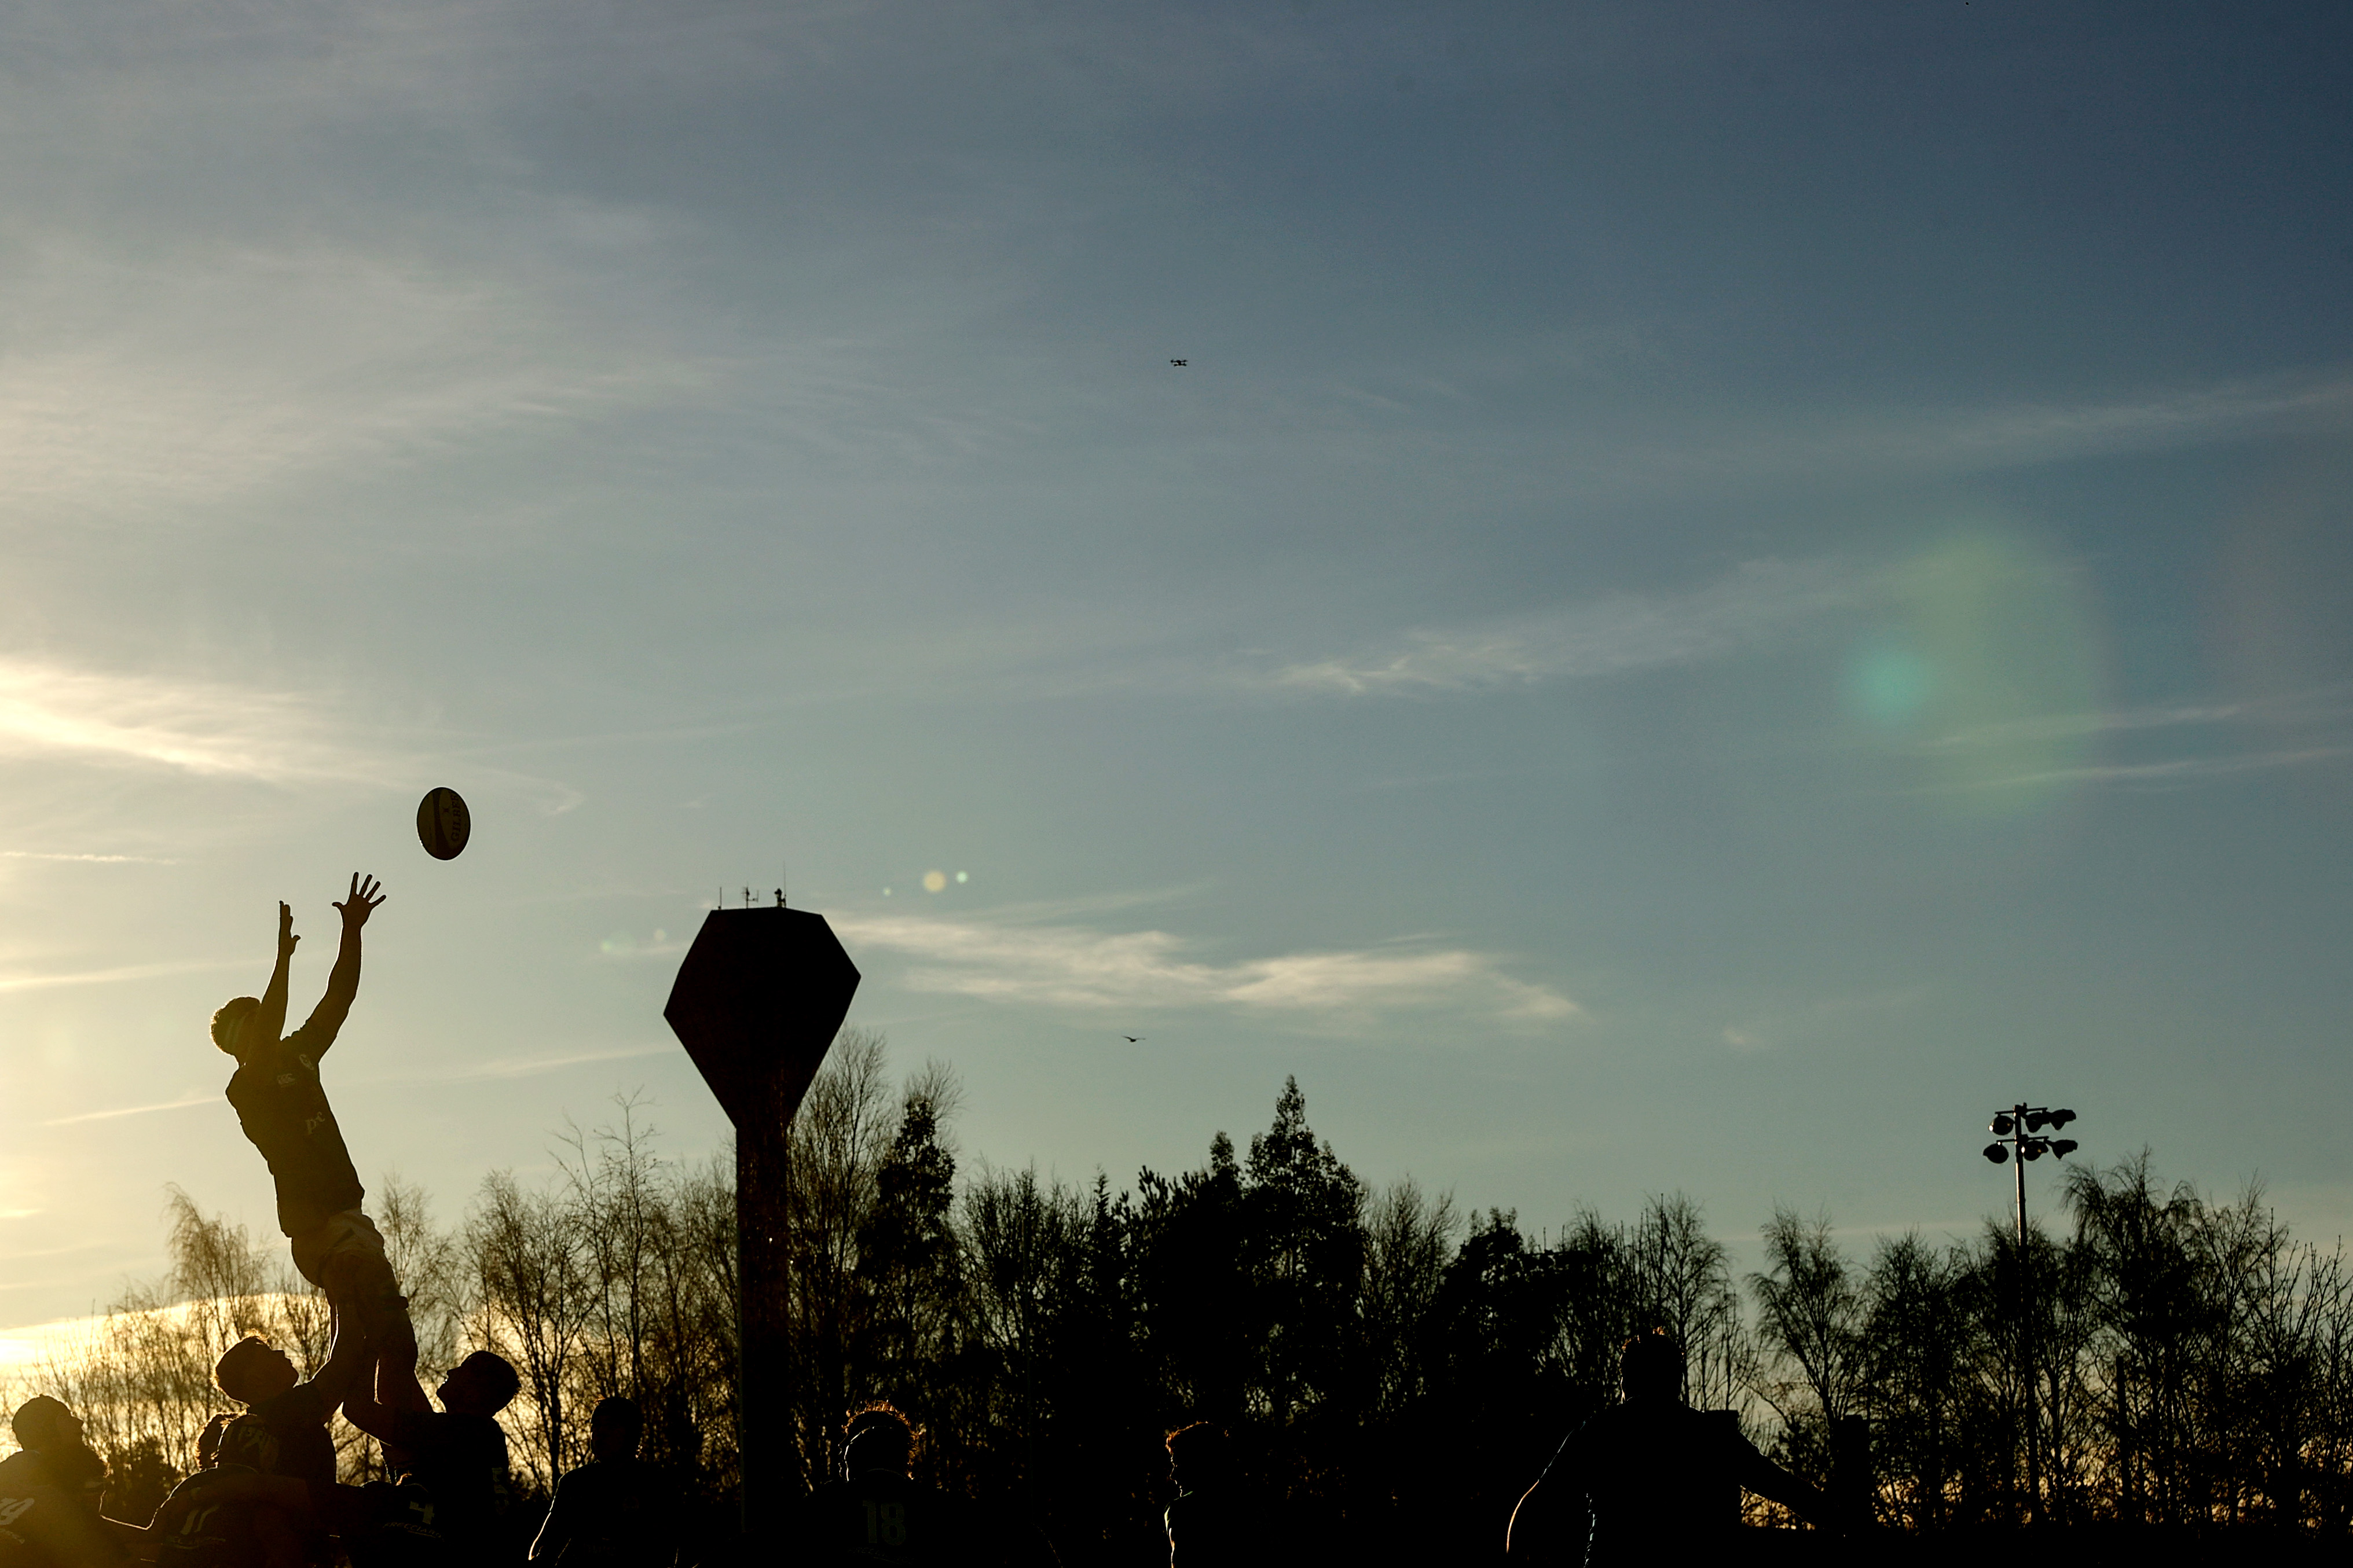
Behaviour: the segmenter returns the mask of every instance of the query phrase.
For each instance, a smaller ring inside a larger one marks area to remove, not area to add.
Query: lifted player
[[[293,932],[290,909],[281,901],[276,964],[262,997],[237,997],[216,1011],[210,1026],[214,1042],[240,1064],[226,1089],[247,1136],[264,1155],[275,1181],[280,1225],[290,1239],[294,1264],[306,1279],[327,1291],[338,1334],[346,1314],[360,1318],[380,1348],[414,1338],[380,1233],[361,1209],[364,1194],[320,1080],[319,1061],[332,1044],[356,994],[361,969],[361,930],[383,898],[374,879],[353,874],[347,900],[332,905],[343,916],[342,943],[323,996],[302,1028],[284,1037],[290,960],[300,939]]]

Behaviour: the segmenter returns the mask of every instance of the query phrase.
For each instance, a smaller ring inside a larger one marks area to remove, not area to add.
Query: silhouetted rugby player
[[[293,1479],[313,1488],[317,1505],[311,1521],[301,1523],[301,1559],[322,1563],[332,1555],[324,1516],[330,1512],[338,1464],[329,1428],[333,1415],[360,1377],[374,1370],[374,1344],[364,1331],[365,1320],[357,1317],[334,1339],[328,1361],[314,1379],[300,1382],[291,1358],[259,1336],[248,1336],[227,1349],[216,1362],[214,1379],[222,1391],[248,1407],[216,1434],[208,1426],[207,1436],[216,1438],[221,1462],[240,1465],[259,1473]]]
[[[239,1062],[226,1092],[248,1137],[264,1156],[275,1180],[279,1222],[290,1242],[293,1260],[304,1278],[326,1291],[338,1318],[353,1311],[367,1320],[379,1340],[411,1333],[381,1236],[361,1208],[364,1194],[321,1082],[319,1062],[332,1045],[356,995],[361,969],[362,927],[383,899],[374,879],[353,875],[347,900],[333,905],[343,918],[341,945],[323,997],[301,1030],[282,1038],[290,959],[300,940],[293,932],[290,910],[281,901],[276,964],[261,998],[236,997],[215,1013],[210,1028],[216,1044]]]
[[[173,1517],[173,1525],[154,1531],[154,1557],[160,1568],[300,1568],[306,1557],[305,1532],[324,1540],[312,1515],[309,1485],[280,1478],[265,1483],[252,1466],[223,1459],[224,1451],[273,1440],[257,1417],[248,1413],[233,1417],[216,1415],[197,1439],[195,1470],[174,1488],[157,1518]],[[286,1493],[274,1504],[252,1497],[252,1486],[269,1484]]]
[[[1209,1423],[1195,1423],[1167,1436],[1171,1481],[1178,1489],[1163,1516],[1169,1545],[1171,1568],[1219,1568],[1271,1562],[1273,1555],[1269,1516],[1245,1489],[1234,1465],[1227,1433]]]
[[[328,1361],[313,1379],[301,1381],[289,1354],[257,1335],[249,1335],[229,1347],[216,1361],[214,1378],[220,1390],[247,1406],[250,1420],[235,1423],[233,1430],[241,1436],[230,1458],[260,1471],[326,1486],[335,1481],[337,1458],[328,1426],[358,1379],[375,1365],[374,1344],[362,1331],[350,1331],[332,1342]]]
[[[643,1429],[643,1415],[634,1400],[614,1396],[599,1402],[591,1417],[592,1462],[566,1473],[558,1483],[546,1518],[529,1552],[530,1561],[573,1568],[668,1568],[677,1560],[682,1516],[678,1493],[660,1471],[636,1458]]]
[[[506,1438],[495,1417],[518,1394],[520,1381],[511,1363],[490,1351],[474,1351],[447,1374],[437,1392],[444,1409],[433,1412],[415,1374],[416,1348],[412,1340],[391,1344],[378,1358],[375,1392],[357,1388],[346,1400],[343,1413],[356,1426],[385,1442],[392,1467],[429,1492],[433,1512],[428,1523],[444,1538],[451,1561],[462,1564],[508,1561],[514,1555],[504,1537],[512,1489]]]
[[[21,1451],[0,1461],[0,1564],[7,1568],[110,1568],[127,1558],[125,1547],[101,1522],[97,1504],[105,1465],[81,1440],[81,1425],[58,1400],[37,1395],[16,1411],[11,1425]]]
[[[63,1404],[48,1396],[35,1396],[15,1412],[10,1424],[22,1450],[0,1462],[0,1568],[124,1568],[132,1557],[154,1557],[161,1542],[188,1524],[190,1503],[176,1492],[158,1511],[150,1530],[101,1517],[98,1506],[106,1471],[105,1462],[83,1442],[81,1423]],[[221,1478],[219,1501],[301,1509],[307,1505],[307,1490],[298,1483],[274,1478],[237,1475]]]
[[[1519,1501],[1507,1531],[1507,1553],[1514,1562],[1583,1562],[1594,1568],[1665,1562],[1728,1544],[1739,1489],[1758,1493],[1820,1524],[1830,1515],[1821,1493],[1762,1456],[1729,1421],[1690,1408],[1681,1397],[1685,1364],[1681,1350],[1662,1330],[1628,1340],[1621,1355],[1622,1403],[1598,1412],[1567,1439],[1540,1479]]]
[[[913,1431],[901,1413],[884,1404],[858,1412],[847,1427],[842,1478],[818,1486],[786,1521],[784,1534],[793,1562],[824,1566],[873,1563],[898,1565],[965,1564],[997,1562],[998,1553],[987,1550],[970,1507],[961,1500],[912,1479]]]

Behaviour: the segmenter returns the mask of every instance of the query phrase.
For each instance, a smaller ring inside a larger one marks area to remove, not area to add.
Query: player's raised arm
[[[250,1050],[275,1047],[284,1032],[290,959],[301,939],[293,933],[290,908],[281,900],[275,964],[272,975],[254,1014],[244,1026],[237,1054],[242,1061]]]
[[[343,1406],[343,1415],[353,1426],[385,1443],[407,1448],[417,1442],[417,1416],[431,1412],[430,1403],[415,1373],[417,1351],[413,1337],[394,1336],[376,1343],[374,1363],[374,1386],[363,1376],[346,1395]]]
[[[301,1031],[313,1062],[332,1044],[356,995],[362,965],[362,928],[384,898],[376,879],[353,873],[347,899],[333,905],[343,920],[338,954],[322,997]]]
[[[343,1405],[355,1386],[372,1378],[376,1358],[375,1342],[369,1336],[366,1318],[355,1313],[349,1322],[339,1324],[327,1360],[308,1384],[315,1395],[322,1422]]]

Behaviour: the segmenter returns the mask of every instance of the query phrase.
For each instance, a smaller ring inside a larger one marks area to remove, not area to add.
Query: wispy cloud
[[[2353,745],[2329,746],[2206,757],[2171,759],[2147,763],[2094,764],[2028,772],[1985,781],[1968,787],[1994,788],[2069,783],[2168,784],[2301,765],[2353,756]]]
[[[47,1120],[43,1126],[62,1126],[179,1110],[205,1104],[222,1102],[218,1092],[198,1092],[166,1101],[90,1111]]]
[[[1811,447],[1826,456],[1861,457],[1889,467],[1947,468],[1989,468],[2105,453],[2197,444],[2284,429],[2342,425],[2353,412],[2353,380],[2339,373],[2228,382],[2140,397],[2073,404],[2025,404],[1944,416],[1915,416],[1906,421],[1859,425],[1823,443],[1794,443],[1795,453]]]
[[[2302,766],[2353,755],[2353,743],[2343,740],[2343,721],[2353,710],[2353,693],[2336,686],[2230,702],[2186,702],[2131,709],[2040,715],[1954,732],[1922,742],[1918,750],[1929,755],[2099,735],[2135,738],[2222,728],[2217,746],[2251,731],[2276,742],[2294,731],[2303,742],[2182,756],[2111,760],[2034,768],[1947,785],[1939,789],[1987,789],[2060,784],[2185,784],[2197,780]]]
[[[220,960],[169,962],[93,970],[37,974],[0,975],[0,993],[84,985],[123,983],[160,977],[251,966],[251,960]]]
[[[0,497],[20,507],[55,501],[111,511],[164,504],[176,510],[237,497],[298,473],[375,465],[525,430],[597,417],[619,406],[673,400],[706,379],[675,356],[635,353],[617,332],[589,332],[527,283],[416,257],[311,247],[176,257],[169,269],[87,246],[58,241],[19,264],[8,322],[20,341],[0,369]]]
[[[1910,987],[1827,997],[1799,1005],[1775,1007],[1767,1015],[1746,1017],[1722,1029],[1721,1039],[1732,1050],[1746,1053],[1769,1050],[1813,1035],[1834,1020],[1853,1016],[1907,1010],[1931,996],[1927,986]]]
[[[497,1080],[502,1081],[539,1075],[577,1066],[670,1055],[678,1050],[674,1044],[608,1049],[557,1056],[490,1060],[434,1073],[435,1082]]]
[[[164,865],[177,864],[177,860],[162,858],[117,854],[48,852],[7,850],[0,852],[0,858],[21,859],[51,862],[67,862],[109,864],[150,864]]]
[[[600,941],[598,950],[603,958],[626,960],[665,957],[682,953],[689,944],[685,937],[673,935],[665,929],[657,928],[649,938],[641,939],[633,933],[622,932]]]
[[[1070,925],[1033,925],[907,916],[843,916],[832,921],[847,941],[904,953],[916,962],[902,982],[912,988],[995,1000],[1100,1010],[1220,1005],[1298,1016],[1352,1014],[1377,1007],[1457,1008],[1532,1022],[1566,1020],[1581,1011],[1572,1000],[1552,988],[1514,979],[1492,954],[1410,942],[1364,949],[1301,952],[1219,964],[1187,956],[1187,940],[1161,931],[1109,933]]]
[[[1714,583],[1674,595],[1619,595],[1540,613],[1450,628],[1417,629],[1388,647],[1284,667],[1252,682],[1306,694],[1402,695],[1461,691],[1699,663],[1790,633],[1827,613],[1869,602],[1882,591],[1883,575],[1831,560],[1806,563],[1755,562]]]
[[[69,757],[271,781],[372,778],[382,765],[356,750],[332,741],[322,703],[290,693],[251,690],[217,683],[79,668],[27,658],[0,656],[0,755]]]
[[[1922,742],[1923,750],[1937,751],[2108,733],[2218,723],[2247,716],[2250,706],[2240,702],[2211,705],[2187,705],[2111,711],[2093,711],[2042,715],[1957,731]]]
[[[1581,474],[1606,490],[1707,489],[1829,476],[1947,475],[1989,471],[2107,454],[2190,447],[2263,436],[2343,428],[2353,420],[2353,379],[2337,368],[2069,403],[2036,402],[1971,407],[1900,407],[1853,412],[1814,406],[1797,416],[1780,414],[1734,427],[1704,428],[1662,441],[1623,437],[1573,448],[1567,456]]]

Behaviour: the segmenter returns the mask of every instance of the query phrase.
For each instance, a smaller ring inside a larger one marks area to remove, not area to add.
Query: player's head
[[[259,999],[250,996],[237,996],[224,1004],[212,1016],[210,1029],[213,1041],[220,1050],[234,1057],[238,1055],[239,1037],[247,1023],[259,1008]]]
[[[880,1472],[905,1477],[911,1470],[915,1432],[904,1415],[886,1402],[876,1402],[855,1413],[844,1427],[844,1477]]]
[[[591,1417],[591,1447],[599,1461],[615,1462],[634,1458],[641,1441],[644,1423],[641,1410],[634,1400],[620,1395],[603,1399],[596,1407]]]
[[[1169,1433],[1166,1439],[1172,1480],[1181,1487],[1196,1486],[1225,1478],[1232,1468],[1230,1444],[1227,1431],[1210,1423],[1199,1421]]]
[[[25,1449],[38,1451],[68,1450],[79,1445],[83,1424],[60,1402],[47,1395],[34,1395],[16,1409],[10,1422],[16,1442]]]
[[[248,1335],[228,1347],[216,1362],[215,1381],[224,1394],[251,1406],[292,1388],[300,1379],[290,1357],[259,1335]]]
[[[1663,1328],[1654,1328],[1648,1332],[1626,1340],[1620,1352],[1621,1389],[1628,1401],[1681,1401],[1686,1363],[1681,1348]]]
[[[469,1353],[445,1378],[437,1393],[446,1411],[458,1414],[494,1415],[511,1403],[520,1390],[520,1380],[512,1365],[496,1352],[481,1350]]]

